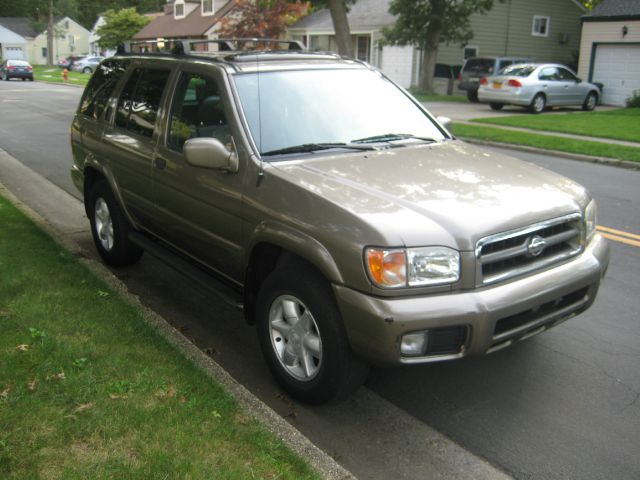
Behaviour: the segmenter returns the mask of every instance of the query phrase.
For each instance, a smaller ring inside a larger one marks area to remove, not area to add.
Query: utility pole
[[[54,42],[54,27],[53,4],[53,0],[49,0],[49,12],[47,34],[47,64],[51,66],[54,64],[53,50]]]

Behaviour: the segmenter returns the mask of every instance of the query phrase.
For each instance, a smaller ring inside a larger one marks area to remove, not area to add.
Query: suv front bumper
[[[334,285],[334,290],[351,346],[356,353],[373,364],[390,365],[435,362],[489,353],[541,332],[587,309],[594,301],[600,282],[606,271],[609,260],[609,249],[605,240],[597,234],[582,254],[568,262],[517,280],[494,286],[430,296],[391,298],[374,297],[343,286]],[[456,351],[416,357],[401,355],[400,348],[402,335],[409,333],[442,328],[443,327],[462,327],[458,331],[466,331],[466,335]]]

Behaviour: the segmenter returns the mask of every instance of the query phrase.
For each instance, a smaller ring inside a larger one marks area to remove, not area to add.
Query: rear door
[[[230,151],[234,148],[232,137],[234,126],[232,122],[230,98],[227,93],[226,75],[218,66],[186,65],[179,74],[171,101],[168,105],[168,120],[164,138],[158,145],[157,155],[153,170],[155,197],[161,218],[160,235],[176,247],[218,272],[228,279],[238,283],[242,281],[244,251],[241,244],[242,230],[241,214],[242,208],[242,165],[240,173],[231,173],[192,166],[187,163],[183,154],[183,144],[191,138],[202,137],[218,138]]]
[[[144,66],[134,64],[122,89],[114,109],[111,113],[111,121],[105,128],[103,140],[105,152],[105,160],[113,176],[118,189],[129,212],[141,226],[151,229],[155,222],[156,212],[153,196],[151,171],[158,135],[157,119],[160,107],[172,70],[163,63],[145,62]]]

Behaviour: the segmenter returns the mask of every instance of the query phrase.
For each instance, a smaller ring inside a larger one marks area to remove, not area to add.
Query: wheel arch
[[[88,208],[87,201],[91,187],[97,182],[101,180],[106,180],[120,208],[130,225],[137,225],[133,218],[129,213],[125,206],[116,182],[112,174],[107,170],[103,168],[101,164],[95,161],[88,160],[83,169],[83,175],[84,179],[83,186],[83,193],[85,201],[85,213],[89,216],[90,214]]]

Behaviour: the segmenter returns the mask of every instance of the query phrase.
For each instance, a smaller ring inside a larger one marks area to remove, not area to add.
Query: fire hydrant
[[[63,81],[66,82],[68,81],[69,71],[67,68],[64,68],[62,74],[63,77]]]

